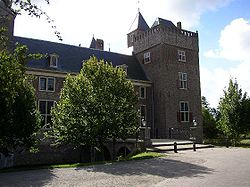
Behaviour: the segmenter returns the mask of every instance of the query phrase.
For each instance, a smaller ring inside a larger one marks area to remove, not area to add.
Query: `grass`
[[[125,160],[135,160],[148,159],[160,157],[163,157],[164,155],[164,154],[153,152],[143,152],[138,154],[130,156]]]
[[[249,145],[250,145],[250,139],[244,139],[240,141],[240,144]]]
[[[226,146],[227,144],[226,140],[221,138],[222,139],[217,138],[219,139],[205,139],[204,142],[206,144],[212,144],[218,146]],[[246,139],[241,139],[236,145],[236,147],[239,147],[250,148],[250,139],[248,139],[244,138]],[[230,141],[229,144],[231,147]]]
[[[152,152],[143,152],[133,155],[128,155],[128,156],[124,158],[122,157],[118,157],[118,160],[112,161],[102,161],[85,163],[81,163],[65,164],[44,165],[34,166],[16,167],[12,168],[0,169],[0,173],[11,172],[21,171],[30,170],[45,169],[64,168],[71,168],[88,166],[97,165],[107,164],[112,163],[116,163],[122,161],[128,161],[137,160],[148,159],[160,157],[166,156],[164,154]]]

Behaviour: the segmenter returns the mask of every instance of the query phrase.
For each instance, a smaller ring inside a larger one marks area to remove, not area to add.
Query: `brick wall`
[[[186,33],[181,33],[170,31],[166,28],[159,26],[146,32],[143,37],[134,43],[134,51],[140,63],[143,64],[143,67],[147,75],[152,82],[153,93],[154,123],[153,134],[155,138],[170,138],[174,134],[171,134],[170,129],[173,128],[176,136],[181,139],[188,139],[190,134],[190,128],[193,124],[191,117],[189,122],[178,122],[177,113],[179,110],[179,101],[189,101],[189,110],[191,114],[197,122],[197,137],[198,141],[201,141],[203,136],[202,131],[201,106],[200,78],[198,48],[198,34],[187,31],[183,31]],[[178,72],[182,72],[187,73],[188,79],[188,85],[187,90],[179,89],[179,81]],[[186,62],[179,62],[177,57],[179,49],[185,51],[186,57]],[[151,63],[144,64],[144,52],[150,52]]]

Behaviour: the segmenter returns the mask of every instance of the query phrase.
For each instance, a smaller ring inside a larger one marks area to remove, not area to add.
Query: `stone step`
[[[148,148],[147,147],[147,151],[158,152],[163,152],[174,151],[174,146],[172,145],[169,145],[165,146],[155,146]],[[179,144],[177,146],[177,151],[186,150],[193,150],[193,144],[191,143],[187,144],[181,144],[183,145]],[[214,146],[210,144],[195,144],[196,148],[196,149],[213,148]]]
[[[152,143],[152,147],[159,147],[170,146],[174,146],[174,142],[165,143],[163,142],[158,142],[160,143],[156,142],[158,143]],[[176,144],[181,145],[191,145],[194,143],[190,142],[179,142]]]

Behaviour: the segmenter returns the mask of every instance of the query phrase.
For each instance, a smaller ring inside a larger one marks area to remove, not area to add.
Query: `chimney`
[[[96,39],[96,49],[103,50],[104,50],[104,41],[101,39]]]
[[[182,29],[182,27],[181,22],[177,22],[177,27],[178,29]]]
[[[104,41],[101,39],[95,39],[93,35],[93,37],[89,48],[101,50],[104,50]]]

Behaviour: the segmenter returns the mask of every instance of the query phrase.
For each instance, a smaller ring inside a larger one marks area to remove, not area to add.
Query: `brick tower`
[[[0,3],[0,29],[4,28],[5,29],[7,30],[7,33],[6,33],[9,40],[10,41],[14,40],[13,39],[14,23],[14,22],[16,15],[16,14],[11,8],[12,1],[8,0],[1,0]]]
[[[181,22],[178,22],[176,27],[171,21],[160,18],[157,18],[150,29],[140,12],[138,12],[137,17],[136,28],[127,35],[127,41],[128,47],[133,46],[133,54],[137,57],[148,77],[152,82],[153,92],[152,96],[153,106],[153,122],[151,125],[151,136],[154,138],[165,138],[188,139],[191,137],[195,137],[198,142],[202,142],[203,130],[202,125],[201,102],[200,82],[199,63],[199,54],[198,33],[185,30],[182,29]]]

